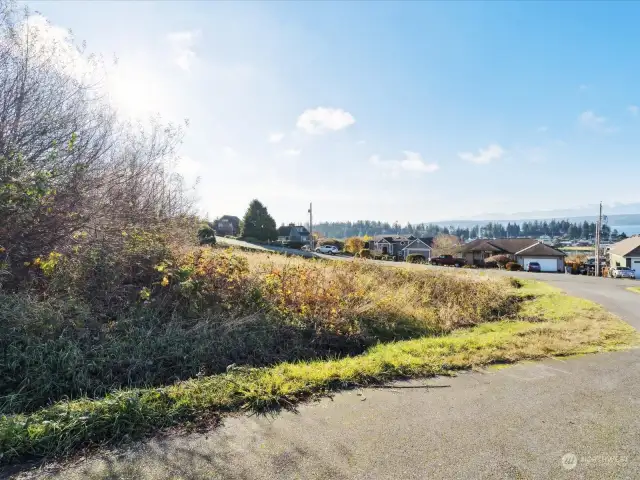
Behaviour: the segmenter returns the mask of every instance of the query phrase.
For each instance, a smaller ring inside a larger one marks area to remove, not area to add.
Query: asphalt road
[[[454,378],[440,378],[395,384],[395,388],[346,391],[332,398],[300,406],[299,410],[266,417],[237,416],[225,419],[223,425],[204,433],[153,439],[130,450],[105,453],[81,461],[57,473],[50,469],[32,472],[26,475],[65,479],[467,479],[569,479],[640,478],[640,414],[640,349],[568,359],[520,364],[498,370],[466,373]],[[639,282],[566,275],[516,273],[520,277],[542,279],[574,295],[595,300],[640,329],[640,296],[624,289]]]

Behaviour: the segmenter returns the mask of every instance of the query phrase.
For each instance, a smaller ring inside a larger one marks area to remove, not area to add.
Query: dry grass
[[[628,290],[635,293],[640,293],[640,287],[628,287],[627,290]]]
[[[338,358],[283,362],[260,368],[234,368],[223,374],[199,376],[166,387],[118,390],[101,397],[63,401],[36,411],[8,415],[0,418],[0,449],[4,454],[1,462],[13,462],[30,455],[43,456],[66,454],[80,447],[141,437],[157,429],[237,410],[258,410],[291,405],[300,400],[346,386],[375,384],[400,377],[451,374],[460,369],[489,364],[627,348],[639,343],[638,334],[629,326],[591,302],[570,297],[543,283],[475,275],[377,267],[366,263],[340,264],[292,259],[246,256],[249,265],[248,276],[267,282],[261,301],[271,302],[277,319],[291,325],[298,321],[306,330],[311,320],[327,313],[326,306],[310,302],[313,295],[324,295],[324,301],[342,308],[340,315],[326,317],[321,328],[332,330],[339,339],[354,335],[344,330],[347,325],[361,329],[359,335],[380,339],[393,332],[402,332],[406,340],[379,342],[360,355]],[[347,289],[347,294],[336,298],[332,292],[338,287]],[[298,305],[309,305],[309,311],[301,315]],[[275,282],[276,288],[269,293],[270,281]],[[355,297],[345,302],[349,294]]]

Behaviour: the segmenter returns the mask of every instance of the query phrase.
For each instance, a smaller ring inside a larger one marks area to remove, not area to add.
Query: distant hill
[[[515,223],[519,224],[533,220],[532,218],[505,218],[489,219],[485,218],[476,220],[453,220],[433,222],[427,222],[435,225],[444,226],[472,227],[478,225],[483,225],[489,222],[506,224],[511,223]],[[640,225],[640,214],[631,214],[629,215],[605,215],[609,225],[623,226],[628,225]],[[539,217],[534,219],[540,221],[563,220],[567,220],[572,223],[594,222],[598,219],[596,215],[567,217],[559,216]]]
[[[596,220],[599,206],[596,204],[580,208],[543,211],[522,212],[511,214],[489,214],[467,219],[454,219],[445,221],[431,222],[440,225],[450,225],[471,226],[483,224],[489,221],[503,223],[513,222],[520,223],[527,221],[536,219],[542,221],[556,219],[566,219],[573,223],[586,221],[590,222]],[[631,203],[633,204],[603,205],[603,212],[608,218],[609,225],[640,225],[640,203]]]

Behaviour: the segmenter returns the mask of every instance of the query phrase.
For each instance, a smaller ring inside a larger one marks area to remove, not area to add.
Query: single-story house
[[[507,255],[511,257],[526,269],[529,262],[535,262],[539,263],[543,272],[560,272],[564,270],[564,263],[565,253],[548,245],[536,239],[526,238],[502,238],[498,239],[477,239],[462,246],[461,251],[463,257],[468,264],[475,265],[481,265],[486,258],[496,255]]]
[[[403,235],[379,235],[369,242],[369,248],[373,254],[394,256],[400,259],[405,259],[408,255],[413,254],[423,255],[427,261],[432,257],[432,237],[423,237],[419,238],[412,235],[405,236]]]
[[[636,270],[636,279],[640,279],[640,236],[634,236],[621,241],[610,247],[609,253],[610,267],[625,266]]]
[[[300,244],[304,245],[309,244],[310,238],[310,233],[306,227],[298,225],[291,224],[287,226],[282,226],[278,228],[277,232],[278,236],[277,241],[284,244],[288,244],[293,243]]]

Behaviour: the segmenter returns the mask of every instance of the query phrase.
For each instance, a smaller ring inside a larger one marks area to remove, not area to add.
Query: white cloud
[[[301,150],[292,148],[285,151],[284,150],[284,155],[291,156],[297,156],[301,154],[302,152]]]
[[[406,171],[424,173],[433,173],[439,169],[439,165],[436,163],[425,163],[420,154],[416,152],[407,151],[403,151],[405,157],[401,160],[381,160],[379,155],[374,155],[368,160],[376,167],[389,170],[396,175],[401,171]]]
[[[640,113],[640,109],[638,106],[634,105],[630,105],[627,109],[630,114],[635,117],[638,116],[639,111]]]
[[[174,32],[167,35],[170,46],[172,59],[180,68],[186,71],[190,70],[193,63],[197,56],[194,48],[201,35],[199,30]]]
[[[222,150],[224,155],[228,158],[234,158],[238,157],[239,154],[238,153],[236,150],[229,146],[225,146]]]
[[[499,160],[503,157],[506,152],[499,144],[491,144],[486,148],[480,148],[477,154],[470,152],[464,152],[457,154],[461,159],[472,162],[478,164],[488,164],[495,160]]]
[[[299,129],[311,134],[321,134],[331,131],[335,131],[343,129],[355,123],[355,119],[350,113],[338,108],[319,107],[314,109],[309,109],[303,112],[299,117],[296,124]]]
[[[578,121],[581,127],[585,128],[585,129],[597,132],[610,132],[616,130],[608,124],[607,118],[599,116],[592,111],[585,111],[578,117]]]
[[[284,133],[273,133],[269,135],[268,139],[269,143],[279,143],[284,137],[285,136]]]

